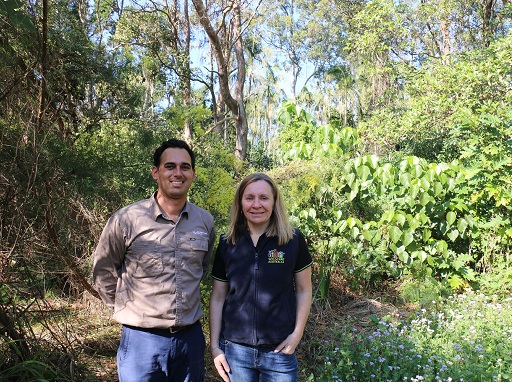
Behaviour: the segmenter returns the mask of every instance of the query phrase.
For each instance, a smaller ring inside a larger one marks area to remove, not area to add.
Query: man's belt
[[[124,326],[134,330],[142,331],[155,334],[165,334],[169,333],[171,334],[175,334],[184,330],[196,324],[195,322],[194,324],[181,326],[174,326],[167,328],[148,328],[138,327],[130,325],[122,325]]]

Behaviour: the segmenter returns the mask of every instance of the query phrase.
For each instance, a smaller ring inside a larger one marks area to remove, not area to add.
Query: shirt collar
[[[152,195],[149,200],[150,202],[150,209],[151,215],[154,221],[156,221],[159,216],[165,217],[164,216],[164,215],[158,204],[156,200],[157,191],[155,191]],[[186,214],[188,217],[188,206],[189,202],[187,200],[181,212],[182,214]]]

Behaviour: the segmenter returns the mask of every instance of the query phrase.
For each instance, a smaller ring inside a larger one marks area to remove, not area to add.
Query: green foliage
[[[339,168],[336,164],[337,160],[326,159],[321,166],[313,162],[308,162],[299,160],[293,161],[284,166],[272,171],[273,176],[281,187],[293,224],[301,229],[312,248],[315,261],[321,267],[319,276],[320,282],[315,293],[317,297],[327,298],[332,270],[340,264],[347,261],[348,252],[343,249],[344,244],[334,237],[333,232],[341,218],[347,210],[348,206],[341,194],[337,192],[338,188]]]
[[[193,148],[197,154],[197,164],[196,166],[197,178],[192,187],[189,194],[189,199],[193,202],[201,207],[206,209],[213,215],[217,232],[225,232],[228,222],[230,209],[237,183],[233,173],[236,166],[236,160],[235,155],[224,147],[221,142],[215,141],[212,137],[212,141],[206,140]]]
[[[252,146],[251,144],[248,155],[247,162],[248,167],[254,168],[257,171],[267,171],[275,166],[274,159],[268,153],[267,147],[261,142]]]
[[[407,49],[407,36],[409,32],[406,25],[407,13],[406,15],[407,7],[403,5],[397,5],[391,1],[387,0],[377,0],[369,3],[368,6],[361,9],[353,20],[353,29],[350,31],[354,34],[349,39],[347,49],[352,50],[356,50],[365,55],[386,52],[392,48]]]
[[[306,182],[300,189],[309,193],[298,195],[290,194],[295,202],[291,209],[297,223],[307,232],[319,256],[320,280],[328,284],[329,271],[342,264],[355,285],[375,286],[385,278],[399,278],[406,273],[418,277],[434,277],[445,280],[454,290],[477,284],[478,269],[490,269],[503,263],[510,248],[512,231],[510,218],[511,202],[510,174],[512,170],[512,147],[511,142],[512,114],[505,104],[511,100],[500,71],[509,72],[512,38],[506,38],[483,51],[459,57],[452,68],[433,64],[417,73],[410,100],[412,107],[405,116],[372,120],[372,129],[378,133],[383,129],[405,126],[404,133],[410,125],[416,146],[430,152],[426,157],[433,158],[439,154],[432,145],[421,143],[418,132],[411,127],[429,129],[430,137],[442,137],[438,144],[445,145],[449,162],[430,162],[417,156],[394,157],[391,163],[376,155],[351,156],[359,141],[354,133],[346,129],[335,129],[331,126],[317,126],[308,114],[288,103],[281,114],[285,137],[299,136],[302,140],[283,139],[281,147],[288,161],[304,160],[299,176],[290,181],[290,189],[294,190],[299,182]],[[319,285],[319,293],[325,297],[326,285]],[[421,120],[411,119],[412,113],[421,114]],[[426,108],[433,109],[441,113],[426,113]],[[338,164],[330,163],[329,158],[338,158]],[[387,137],[397,143],[397,137]],[[498,75],[491,68],[498,68]],[[486,81],[494,85],[490,89]]]
[[[507,73],[511,73],[512,35],[494,42],[488,48],[451,56],[449,66],[435,60],[426,61],[420,68],[404,68],[401,72],[405,93],[409,95],[397,105],[391,105],[374,111],[358,125],[366,140],[367,147],[378,146],[381,153],[393,152],[397,146],[407,155],[421,156],[429,161],[450,161],[459,157],[462,151],[466,148],[469,131],[478,134],[480,123],[484,126],[510,126],[510,115],[507,106],[511,96],[507,86]],[[486,133],[483,137],[490,135]]]
[[[24,10],[24,2],[17,0],[5,0],[0,3],[0,16],[4,17],[15,29],[20,30],[27,30],[33,33],[36,31],[35,27],[32,21]]]
[[[333,341],[329,344],[330,350],[323,353],[324,362],[310,377],[310,381],[405,381],[508,381],[512,380],[512,343],[510,339],[511,329],[512,307],[510,299],[500,300],[469,292],[465,294],[433,301],[431,309],[422,309],[409,316],[402,314],[394,314],[382,317],[372,316],[367,329],[347,324],[331,330]]]
[[[291,103],[286,103],[283,108],[279,113],[279,120],[284,126],[279,135],[281,149],[284,153],[284,159],[289,159],[320,160],[328,158],[338,158],[348,152],[352,151],[358,142],[357,131],[349,126],[345,127],[337,128],[331,125],[317,126],[311,115],[301,108]]]
[[[44,382],[68,382],[73,381],[72,377],[64,374],[59,367],[43,362],[36,360],[27,360],[3,369],[0,364],[0,382],[9,382],[13,381],[20,382],[31,382],[35,381]]]
[[[49,1],[48,39],[43,41],[42,2],[0,1],[0,200],[0,317],[15,322],[0,341],[2,354],[10,360],[0,366],[1,380],[56,379],[70,366],[51,362],[56,355],[33,345],[40,341],[30,327],[32,308],[50,294],[81,294],[89,286],[90,255],[103,221],[119,207],[148,196],[156,189],[150,174],[152,152],[165,138],[181,136],[183,125],[190,121],[194,137],[192,143],[198,155],[197,176],[189,200],[212,212],[219,232],[225,231],[237,175],[251,168],[272,171],[281,186],[294,223],[303,230],[312,248],[318,273],[315,299],[327,299],[336,270],[355,289],[379,286],[384,279],[401,278],[401,295],[409,301],[425,304],[436,295],[470,286],[505,296],[511,292],[510,250],[512,245],[511,223],[512,123],[510,80],[512,57],[512,35],[491,42],[506,30],[512,6],[490,4],[489,14],[477,0],[430,2],[399,2],[388,0],[340,2],[279,2],[274,9],[263,3],[256,13],[269,10],[256,31],[249,22],[243,36],[259,36],[248,40],[254,60],[247,87],[251,109],[249,162],[235,161],[233,131],[226,131],[227,144],[212,132],[212,110],[221,113],[223,104],[211,105],[212,66],[203,77],[197,67],[190,72],[181,13],[169,8],[156,12],[156,3],[125,6],[112,0],[88,2]],[[278,152],[272,152],[277,104],[284,96],[278,65],[298,79],[307,72],[318,86],[299,93],[302,107],[286,102],[279,116]],[[186,106],[182,84],[190,79],[204,85]],[[273,63],[264,43],[270,42],[290,55]],[[192,45],[203,50],[202,35],[192,28]],[[488,371],[471,356],[476,368],[466,379]],[[447,21],[450,41],[439,34]],[[268,25],[278,32],[269,39]],[[356,356],[345,352],[343,362]],[[495,367],[497,361],[489,360],[488,369]],[[443,53],[442,48],[460,50]],[[504,357],[502,367],[511,365]]]
[[[217,167],[208,169],[209,168],[197,168],[197,178],[193,187],[190,193],[190,198],[193,202],[206,209],[213,215],[216,225],[216,230],[224,232],[227,225],[230,209],[236,187],[236,183],[231,174],[222,168]]]
[[[155,189],[154,181],[151,176],[152,157],[154,150],[168,137],[164,132],[148,128],[139,122],[131,120],[122,120],[114,124],[102,123],[100,129],[90,132],[81,132],[75,141],[73,150],[65,153],[68,159],[64,164],[66,172],[73,175],[83,191],[93,194],[98,193],[118,205],[127,204],[140,199],[148,197]]]
[[[493,267],[488,271],[480,272],[478,280],[478,289],[489,295],[494,295],[502,297],[509,297],[512,293],[512,269],[510,266],[510,255],[508,255],[505,261],[495,261]]]
[[[406,273],[419,277],[432,276],[446,280],[453,289],[461,289],[476,281],[476,263],[484,254],[478,249],[481,244],[480,237],[490,234],[489,228],[501,238],[501,244],[509,240],[510,224],[508,219],[497,220],[492,214],[481,214],[481,199],[474,197],[482,191],[494,189],[487,183],[483,185],[473,181],[475,172],[458,159],[448,163],[428,163],[419,157],[407,157],[396,166],[382,162],[375,154],[346,160],[342,168],[334,169],[327,161],[320,171],[318,167],[304,166],[302,171],[303,179],[307,185],[300,188],[310,192],[300,197],[292,193],[290,197],[297,202],[290,208],[297,222],[311,239],[316,252],[321,254],[318,260],[321,275],[319,289],[320,296],[325,298],[331,270],[342,262],[355,283],[374,286],[385,278],[397,278]],[[306,152],[292,148],[288,154],[290,158],[304,158],[315,163],[329,151],[318,141],[313,141]],[[510,208],[509,200],[501,196],[492,207]],[[507,155],[505,151],[489,150],[502,158]],[[485,173],[493,173],[492,169],[478,166]],[[295,177],[292,183],[297,186],[299,180]],[[492,180],[494,176],[484,176],[487,181]],[[487,163],[495,163],[492,157]],[[337,148],[344,153],[338,142]],[[493,198],[484,198],[487,202]],[[320,126],[316,131],[323,131]]]
[[[367,273],[369,264],[381,264],[375,271],[374,276],[383,275],[398,277],[405,271],[414,273],[425,268],[420,265],[425,265],[427,274],[445,278],[457,289],[474,280],[475,274],[471,267],[474,259],[465,254],[469,253],[469,240],[472,230],[476,230],[475,219],[470,213],[465,195],[465,179],[458,161],[447,164],[428,164],[419,158],[411,157],[404,160],[396,167],[386,164],[380,166],[378,158],[373,155],[348,161],[345,166],[345,192],[349,200],[372,198],[378,199],[385,195],[382,213],[376,220],[365,220],[354,217],[346,219],[340,226],[339,233],[347,236],[352,243],[355,267]],[[386,255],[382,255],[382,247],[387,248]]]
[[[312,245],[316,261],[319,265],[319,284],[315,296],[322,299],[327,298],[332,272],[341,263],[349,263],[349,243],[343,238],[335,237],[335,231],[339,229],[340,219],[349,208],[343,197],[339,159],[352,151],[357,142],[357,132],[349,127],[336,128],[330,125],[317,126],[308,113],[292,104],[288,103],[280,113],[280,120],[285,126],[281,133],[287,136],[302,136],[304,140],[282,140],[280,135],[281,149],[288,164],[275,171],[275,175],[283,190],[285,200],[289,201],[289,209],[293,221],[304,233]]]
[[[289,145],[298,142],[302,142],[309,143],[316,124],[313,120],[311,115],[305,110],[291,102],[285,102],[278,114],[278,121],[284,125],[279,134],[279,140],[281,145]]]
[[[439,281],[434,278],[429,276],[424,271],[425,275],[421,278],[406,276],[401,279],[398,288],[400,295],[404,302],[428,309],[435,309],[436,302],[448,297],[452,295],[453,291],[452,287],[445,281]]]

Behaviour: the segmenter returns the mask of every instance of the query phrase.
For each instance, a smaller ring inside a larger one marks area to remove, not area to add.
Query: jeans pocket
[[[270,357],[271,369],[279,372],[288,373],[293,373],[298,371],[298,361],[295,352],[291,354],[286,354],[282,352],[277,353],[269,353]]]

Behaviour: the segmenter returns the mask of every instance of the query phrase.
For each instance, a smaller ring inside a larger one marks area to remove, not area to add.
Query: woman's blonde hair
[[[247,176],[242,180],[237,189],[235,195],[231,208],[229,227],[226,236],[228,241],[235,245],[240,235],[241,231],[247,227],[247,220],[242,210],[242,199],[244,191],[249,184],[262,180],[268,183],[271,187],[274,199],[274,206],[266,233],[267,236],[273,236],[278,238],[279,245],[287,243],[293,236],[294,230],[289,221],[280,192],[275,182],[267,174],[261,173],[254,173]]]

